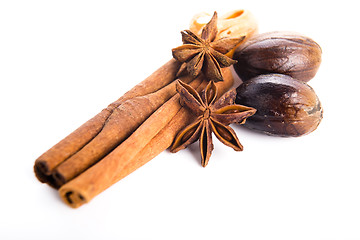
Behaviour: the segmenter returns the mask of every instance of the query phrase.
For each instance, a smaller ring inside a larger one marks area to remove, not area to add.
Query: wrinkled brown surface
[[[320,102],[315,92],[310,86],[303,82],[292,78],[288,76],[279,74],[270,74],[259,76],[243,83],[237,89],[237,98],[235,102],[256,108],[257,112],[252,117],[248,118],[244,126],[270,135],[287,136],[291,136],[295,137],[310,133],[318,127],[323,115],[323,110]]]
[[[35,174],[40,181],[48,184],[56,188],[60,186],[53,179],[52,175],[54,168],[77,152],[93,139],[103,128],[107,120],[115,108],[128,99],[140,96],[154,92],[168,84],[175,79],[175,76],[179,69],[180,63],[173,59],[170,60],[151,75],[122,96],[116,101],[112,103],[105,109],[77,129],[43,154],[35,161],[34,170]]]
[[[142,96],[135,97],[122,102],[117,108],[115,108],[105,123],[103,128],[95,138],[93,139],[80,150],[55,168],[52,174],[57,185],[60,186],[77,176],[90,167],[106,155],[116,147],[132,133],[157,109],[165,102],[171,98],[176,93],[175,82],[172,83],[153,93]],[[187,82],[191,81],[192,77],[184,77],[183,80]]]
[[[237,73],[242,80],[246,81],[256,76],[263,74],[276,73],[285,74],[302,81],[308,81],[314,77],[320,65],[322,51],[319,45],[313,40],[305,36],[299,34],[288,32],[270,32],[266,33],[255,35],[237,49],[234,54],[234,59],[238,61],[234,66]]]

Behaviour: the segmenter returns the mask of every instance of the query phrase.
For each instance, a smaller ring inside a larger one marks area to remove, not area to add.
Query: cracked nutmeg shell
[[[307,134],[315,130],[321,121],[323,114],[323,110],[320,102],[315,92],[309,85],[304,82],[294,79],[289,76],[281,74],[269,74],[258,76],[247,81],[240,85],[237,89],[236,103],[248,106],[257,109],[256,113],[252,117],[248,118],[244,126],[250,129],[253,129],[269,135],[274,135],[287,137],[291,136],[295,137]]]
[[[234,66],[235,70],[241,79],[245,81],[262,74],[276,73],[285,74],[302,81],[306,82],[314,77],[320,65],[322,51],[319,45],[311,39],[305,36],[296,33],[288,32],[267,32],[269,33],[258,34],[251,38],[244,44],[237,48],[232,59],[239,61]]]

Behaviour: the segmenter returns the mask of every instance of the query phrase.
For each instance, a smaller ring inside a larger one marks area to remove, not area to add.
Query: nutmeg
[[[285,74],[299,80],[307,82],[314,77],[320,65],[322,51],[319,45],[311,39],[305,36],[289,32],[270,32],[256,35],[251,38],[245,43],[236,49],[233,58],[238,61],[234,66],[236,72],[243,81],[247,81],[249,79],[262,74],[276,73]]]
[[[236,103],[257,109],[257,111],[252,117],[248,118],[246,122],[243,126],[271,135],[286,136],[299,136],[310,133],[316,129],[322,119],[323,111],[321,104],[315,92],[309,85],[304,82],[294,79],[289,76],[280,74],[269,74],[258,76],[243,83],[237,88]]]

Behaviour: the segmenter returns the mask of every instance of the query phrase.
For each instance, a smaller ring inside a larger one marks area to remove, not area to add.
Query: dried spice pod
[[[258,32],[258,25],[257,21],[252,13],[248,10],[238,9],[229,12],[219,17],[217,23],[218,33],[215,40],[218,40],[224,38],[236,38],[245,37],[236,45],[238,46],[243,43],[249,38]],[[194,16],[190,22],[190,26],[189,30],[200,36],[202,31],[205,26],[207,21],[203,20],[211,18],[211,14],[203,12]],[[228,57],[232,57],[234,53],[235,49],[233,49],[226,54]]]
[[[320,65],[322,51],[319,45],[311,39],[305,36],[296,33],[286,32],[270,32],[256,35],[250,39],[245,43],[236,49],[233,58],[238,61],[234,66],[237,73],[242,80],[245,81],[262,74],[276,73],[285,74],[302,81],[306,82],[314,77]]]
[[[248,118],[246,122],[243,126],[271,135],[286,136],[291,136],[295,137],[310,133],[316,129],[322,119],[323,111],[321,104],[314,90],[306,83],[292,78],[286,75],[278,74],[267,74],[258,76],[243,83],[237,89],[236,103],[252,107],[258,110],[252,117]]]

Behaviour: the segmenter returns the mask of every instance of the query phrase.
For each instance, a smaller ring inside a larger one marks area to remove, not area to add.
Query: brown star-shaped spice
[[[180,72],[186,68],[189,74],[195,77],[202,71],[207,78],[216,82],[219,81],[224,81],[220,69],[221,68],[228,67],[237,62],[225,55],[243,40],[245,36],[238,38],[223,38],[215,41],[217,34],[217,13],[215,12],[210,22],[205,25],[202,31],[201,38],[189,30],[181,31],[183,44],[176,48],[172,49],[172,55],[177,60],[184,63]]]
[[[246,118],[251,116],[257,111],[254,108],[233,104],[236,94],[235,90],[229,91],[216,101],[217,95],[217,88],[213,81],[210,81],[206,88],[204,90],[201,97],[195,89],[178,79],[177,90],[180,95],[181,104],[187,107],[197,116],[196,120],[183,130],[177,135],[171,148],[171,152],[176,152],[187,147],[198,139],[200,143],[201,163],[204,168],[207,165],[213,148],[212,139],[212,131],[221,142],[237,151],[242,151],[243,148],[234,131],[228,125],[232,123],[245,123]]]

